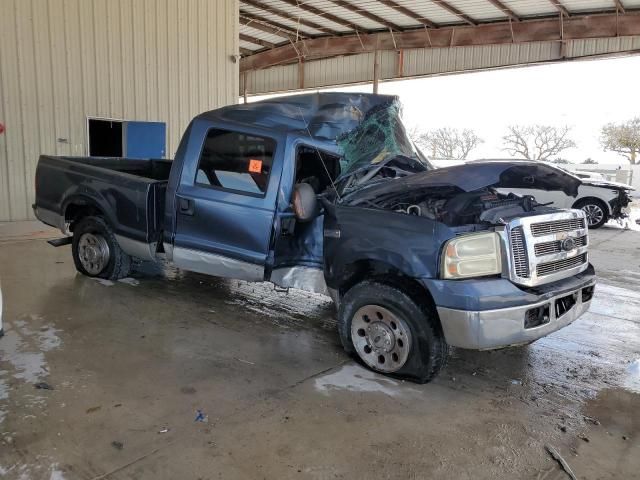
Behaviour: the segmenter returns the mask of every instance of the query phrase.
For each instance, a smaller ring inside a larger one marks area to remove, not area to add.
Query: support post
[[[248,88],[247,84],[248,80],[248,72],[246,71],[244,72],[243,73],[243,100],[244,104],[247,104],[247,92]]]
[[[303,58],[300,58],[298,64],[298,88],[302,90],[302,89],[306,88],[304,86],[304,63]]]
[[[379,75],[379,50],[375,49],[374,53],[374,57],[373,80],[373,93],[376,94],[378,93]]]

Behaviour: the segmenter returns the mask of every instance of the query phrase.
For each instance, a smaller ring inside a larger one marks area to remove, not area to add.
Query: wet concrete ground
[[[79,479],[344,478],[569,479],[545,450],[547,444],[558,450],[579,479],[640,479],[640,233],[610,226],[591,233],[591,257],[601,277],[591,311],[568,328],[526,347],[492,352],[454,351],[448,368],[428,386],[399,382],[366,371],[345,356],[339,344],[332,305],[326,298],[297,291],[277,292],[269,285],[229,281],[174,271],[160,272],[147,269],[124,282],[100,282],[75,274],[69,247],[51,248],[44,241],[52,232],[27,224],[0,226],[0,276],[5,302],[5,337],[0,340],[0,477],[10,479]]]

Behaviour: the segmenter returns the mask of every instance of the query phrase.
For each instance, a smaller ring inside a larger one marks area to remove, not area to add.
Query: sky
[[[629,165],[627,160],[612,152],[603,152],[599,142],[600,130],[605,123],[624,121],[640,115],[640,56],[548,64],[380,83],[379,93],[398,95],[403,103],[403,119],[409,129],[416,127],[422,131],[444,127],[473,129],[485,141],[470,154],[469,159],[482,158],[511,158],[503,149],[502,138],[508,126],[514,124],[526,124],[567,125],[571,127],[570,137],[576,142],[577,148],[566,150],[560,156],[574,163],[581,163],[589,157],[601,164]],[[372,92],[371,84],[330,89],[336,91],[353,91]]]

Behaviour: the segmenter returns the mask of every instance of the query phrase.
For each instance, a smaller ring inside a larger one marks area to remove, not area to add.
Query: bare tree
[[[526,126],[518,125],[508,126],[508,133],[503,138],[504,150],[513,156],[519,156],[525,159],[547,161],[561,152],[567,149],[576,147],[576,143],[568,137],[570,130],[568,126],[559,127],[543,125],[532,125]]]
[[[471,129],[440,128],[416,135],[416,143],[428,150],[432,157],[437,158],[446,159],[465,160],[471,151],[484,141]]]
[[[620,124],[610,123],[603,126],[600,140],[604,150],[618,153],[624,157],[632,164],[640,163],[638,156],[640,152],[640,117],[636,117],[628,121]]]

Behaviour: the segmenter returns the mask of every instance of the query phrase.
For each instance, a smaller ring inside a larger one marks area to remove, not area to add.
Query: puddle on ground
[[[596,297],[592,303],[589,311],[591,312],[631,321],[631,322],[640,323],[640,296],[636,291],[601,283],[596,284]]]
[[[10,364],[10,370],[0,370],[0,425],[7,416],[6,405],[10,391],[8,380],[9,376],[26,383],[33,384],[43,381],[49,374],[49,370],[45,355],[49,351],[59,348],[61,344],[58,330],[47,324],[45,319],[41,316],[32,314],[23,319],[5,321],[5,334],[0,343],[0,361]],[[36,394],[24,396],[29,407],[44,406],[43,396]]]
[[[625,376],[623,382],[624,387],[636,393],[640,393],[640,358],[631,361],[626,369]],[[640,412],[637,413],[640,415]]]
[[[315,379],[314,384],[316,390],[327,395],[336,390],[345,390],[353,392],[382,393],[391,396],[398,396],[411,390],[411,388],[398,381],[393,380],[389,378],[375,373],[358,365],[346,365],[334,372],[319,377]]]
[[[637,460],[640,456],[640,417],[637,413],[640,409],[640,395],[620,388],[602,389],[593,399],[586,402],[583,409],[583,413],[592,420],[586,424],[587,428],[580,436],[581,440],[577,445],[575,458],[571,460],[578,478],[621,479],[639,478],[635,475],[629,475],[629,472],[637,472]],[[588,463],[579,459],[589,459]]]
[[[36,464],[31,465],[21,464],[16,464],[9,466],[4,466],[0,465],[0,478],[3,478],[11,473],[18,480],[30,480],[36,478],[50,480],[65,480],[66,478],[63,471],[62,471],[56,462],[48,467]]]

